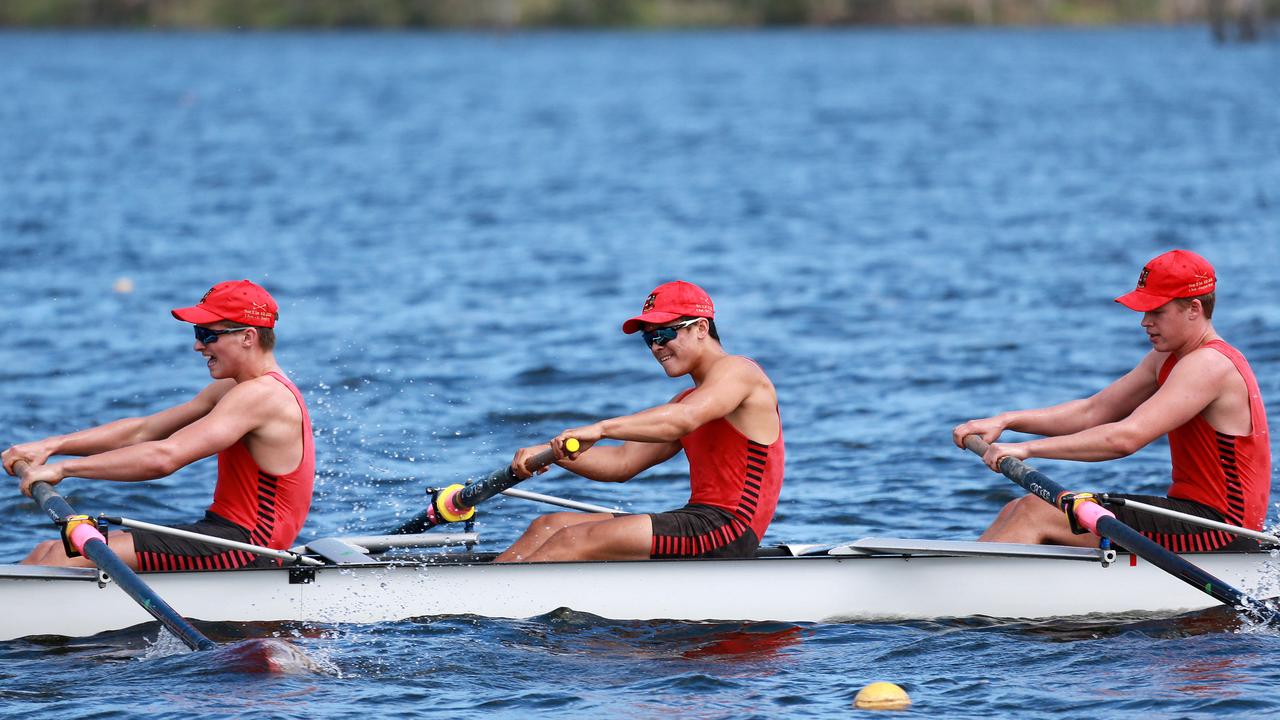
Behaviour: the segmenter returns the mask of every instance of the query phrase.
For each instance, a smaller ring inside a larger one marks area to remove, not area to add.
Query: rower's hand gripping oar
[[[32,496],[44,511],[62,531],[64,543],[89,559],[118,586],[165,627],[193,650],[209,650],[217,646],[161,598],[109,548],[95,521],[85,515],[79,515],[48,483],[38,482],[31,486]],[[24,476],[29,466],[26,461],[18,461],[13,468],[20,478]]]
[[[524,478],[519,477],[512,466],[507,466],[492,473],[482,480],[467,485],[457,484],[451,485],[437,492],[428,508],[387,534],[412,534],[421,533],[440,524],[468,520],[473,516],[475,506],[511,487],[521,482]],[[553,450],[548,449],[529,458],[526,464],[529,469],[535,471],[552,464],[556,459]],[[575,438],[569,438],[564,442],[566,453],[577,453],[581,443]]]
[[[1210,574],[1156,543],[1119,520],[1090,494],[1073,494],[1044,474],[1016,458],[1003,457],[998,464],[1003,475],[1066,514],[1074,529],[1081,525],[1096,536],[1109,538],[1150,563],[1229,606],[1239,608],[1254,622],[1270,622],[1280,620],[1280,615],[1266,605]],[[964,440],[966,448],[982,458],[989,446],[979,435],[967,435]]]

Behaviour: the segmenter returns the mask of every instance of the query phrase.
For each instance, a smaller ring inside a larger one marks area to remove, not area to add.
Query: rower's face
[[[193,349],[204,357],[211,376],[215,379],[220,379],[234,376],[235,367],[243,353],[241,338],[243,331],[219,335],[213,342],[204,343],[198,339],[194,341]],[[215,330],[224,330],[239,326],[229,322],[218,322],[201,326]]]
[[[671,328],[676,330],[675,337],[661,344],[655,340],[648,345],[650,351],[669,377],[676,377],[688,373],[691,366],[699,332],[704,332],[705,322],[700,321],[692,323],[678,320],[670,323],[649,325],[642,326],[645,332],[650,332],[659,328]]]
[[[1156,309],[1144,313],[1141,325],[1147,333],[1154,350],[1161,352],[1170,352],[1184,343],[1191,325],[1191,315],[1193,308],[1186,307],[1176,301],[1171,301]]]

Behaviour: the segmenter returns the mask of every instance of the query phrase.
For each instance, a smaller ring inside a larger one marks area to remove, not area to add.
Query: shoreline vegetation
[[[507,30],[563,28],[684,29],[790,27],[925,26],[1101,26],[1125,24],[1179,25],[1208,23],[1218,40],[1255,40],[1280,13],[1280,0],[0,0],[0,28],[88,28],[148,30],[445,29]]]

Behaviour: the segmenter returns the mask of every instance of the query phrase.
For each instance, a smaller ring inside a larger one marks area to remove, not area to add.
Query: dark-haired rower
[[[670,512],[636,515],[555,513],[538,517],[497,562],[593,559],[636,559],[682,557],[751,557],[774,514],[783,479],[784,447],[776,390],[762,369],[748,358],[728,354],[721,346],[714,322],[714,307],[708,295],[696,285],[677,280],[657,287],[648,297],[640,314],[622,324],[626,334],[642,331],[645,344],[669,377],[689,376],[694,384],[665,404],[632,414],[566,430],[549,443],[562,467],[595,481],[622,482],[684,451],[689,462],[691,495],[685,507]],[[525,462],[548,444],[518,450],[512,464],[521,475],[529,475]],[[564,442],[574,437],[582,444],[578,453],[565,453]],[[620,445],[591,446],[603,439],[622,440]]]

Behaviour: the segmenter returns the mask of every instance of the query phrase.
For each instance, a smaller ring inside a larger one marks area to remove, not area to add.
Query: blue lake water
[[[278,358],[309,398],[317,435],[319,478],[305,537],[381,530],[422,509],[422,490],[499,468],[515,449],[581,423],[658,404],[682,389],[619,327],[657,283],[683,277],[712,292],[726,349],[758,359],[778,386],[788,442],[787,485],[766,542],[832,542],[870,535],[972,539],[1017,489],[948,442],[951,426],[971,417],[1087,395],[1131,368],[1148,347],[1137,316],[1111,301],[1132,286],[1144,261],[1172,247],[1191,247],[1216,263],[1220,280],[1216,328],[1251,358],[1276,426],[1280,392],[1280,46],[1213,46],[1206,30],[417,34],[0,34],[0,427],[5,445],[159,409],[189,397],[208,380],[187,328],[168,317],[218,280],[247,277],[266,284],[281,303]],[[1240,631],[1226,614],[1125,622],[841,624],[610,622],[566,612],[520,621],[438,617],[370,626],[220,626],[210,630],[222,641],[283,635],[315,665],[288,676],[250,672],[227,651],[198,657],[174,650],[152,630],[70,641],[0,643],[0,717],[172,715],[332,718],[392,714],[529,716],[822,717],[844,715],[861,685],[887,679],[907,687],[922,717],[1256,717],[1278,712],[1277,633]],[[212,495],[212,460],[140,486],[69,479],[61,488],[77,507],[169,523],[197,518]],[[686,469],[679,459],[618,487],[552,473],[527,488],[643,512],[679,506],[688,495]],[[1036,463],[1071,488],[1163,493],[1168,450],[1160,443],[1124,460],[1105,464]],[[14,491],[0,496],[3,559],[14,562],[51,531],[37,509]],[[485,507],[479,526],[487,547],[505,547],[542,507],[504,498]]]

